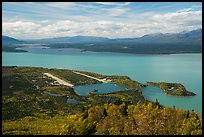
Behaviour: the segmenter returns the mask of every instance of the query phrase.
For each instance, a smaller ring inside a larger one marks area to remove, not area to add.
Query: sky
[[[176,33],[184,31],[189,31],[202,28],[202,2],[2,2],[2,35],[5,35],[20,39],[36,39],[82,35],[83,36],[92,36],[114,38],[127,38],[140,37],[147,34],[158,33]]]

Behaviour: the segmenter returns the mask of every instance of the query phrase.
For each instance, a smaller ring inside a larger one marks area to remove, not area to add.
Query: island
[[[156,86],[160,88],[163,92],[169,95],[178,96],[195,96],[196,94],[192,92],[186,90],[186,89],[182,84],[178,83],[174,83],[160,82],[147,82],[147,85],[150,86]]]
[[[88,93],[88,95],[91,95],[99,90],[95,89],[94,90],[90,90]]]

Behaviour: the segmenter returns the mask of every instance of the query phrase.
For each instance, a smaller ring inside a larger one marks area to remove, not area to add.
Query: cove
[[[75,86],[74,89],[75,92],[80,95],[84,96],[88,95],[89,92],[94,90],[98,90],[95,92],[92,93],[94,94],[103,94],[115,92],[119,91],[124,90],[127,88],[123,86],[122,86],[112,83],[101,83],[99,84],[88,84],[79,86]]]

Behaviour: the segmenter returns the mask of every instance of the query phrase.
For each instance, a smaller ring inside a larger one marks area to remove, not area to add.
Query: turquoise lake
[[[27,47],[22,49],[28,50],[30,52],[20,53],[2,52],[2,65],[5,66],[29,66],[42,67],[53,68],[70,69],[93,72],[102,74],[111,75],[125,75],[136,81],[140,82],[144,84],[148,81],[159,82],[177,82],[183,84],[187,90],[191,91],[197,94],[196,96],[188,97],[181,97],[169,96],[162,92],[159,88],[155,87],[147,87],[142,89],[144,96],[150,100],[155,101],[157,98],[161,104],[168,106],[173,107],[173,104],[177,108],[192,110],[193,109],[198,112],[202,113],[202,54],[183,54],[161,55],[140,55],[117,53],[93,52],[82,52],[78,49],[55,49],[39,47]]]
[[[76,86],[74,87],[74,91],[78,94],[84,96],[88,95],[88,92],[92,90],[95,90],[96,88],[97,92],[92,93],[95,94],[103,94],[116,92],[121,90],[125,90],[127,88],[123,86],[122,86],[112,83],[101,83],[99,84],[89,84],[80,86]]]

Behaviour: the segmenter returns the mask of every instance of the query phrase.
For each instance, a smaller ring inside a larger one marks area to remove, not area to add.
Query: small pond
[[[67,101],[67,102],[72,103],[80,103],[80,101],[73,99],[68,98]]]
[[[66,102],[73,103],[80,103],[80,101],[74,99],[68,98]],[[52,96],[61,96],[63,95],[57,94],[56,94],[44,91],[44,93],[48,94]]]
[[[54,96],[61,96],[63,95],[57,94],[56,94],[44,91],[44,93]]]
[[[114,102],[116,99],[117,98],[111,97],[104,97],[103,99],[106,101]]]
[[[175,87],[171,90],[174,91],[178,90],[178,87]]]
[[[115,92],[123,90],[126,90],[126,87],[124,86],[118,85],[114,83],[101,83],[99,84],[88,84],[79,86],[75,86],[74,89],[75,92],[80,95],[85,96],[89,94],[87,93],[94,90],[98,90],[92,94],[103,94]]]

